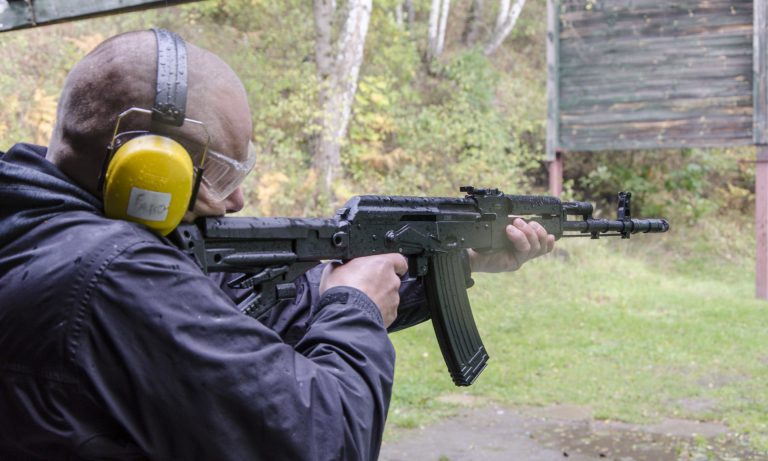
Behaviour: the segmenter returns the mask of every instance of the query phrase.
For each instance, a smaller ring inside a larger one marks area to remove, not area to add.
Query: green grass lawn
[[[451,406],[438,400],[438,396],[460,392],[508,405],[543,405],[563,403],[589,406],[597,418],[642,423],[670,417],[723,422],[750,439],[755,448],[768,451],[768,303],[754,299],[754,275],[751,258],[730,258],[691,252],[695,257],[672,256],[650,241],[657,236],[639,236],[629,241],[572,239],[558,241],[558,253],[532,262],[516,273],[475,275],[476,284],[469,292],[477,324],[491,359],[487,368],[470,388],[455,388],[444,366],[430,322],[391,336],[398,352],[394,397],[390,414],[390,424],[397,427],[414,427],[451,412]]]

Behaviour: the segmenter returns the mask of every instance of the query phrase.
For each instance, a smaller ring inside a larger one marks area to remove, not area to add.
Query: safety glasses
[[[246,158],[242,161],[236,161],[231,156],[209,149],[203,163],[204,172],[202,178],[202,184],[206,191],[214,200],[219,201],[223,200],[232,194],[254,167],[256,160],[256,148],[252,141],[248,141]]]

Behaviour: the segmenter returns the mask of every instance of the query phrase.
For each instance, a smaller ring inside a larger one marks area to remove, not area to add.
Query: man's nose
[[[241,187],[237,187],[224,201],[225,208],[227,213],[234,213],[240,211],[244,206],[244,195],[242,191]]]

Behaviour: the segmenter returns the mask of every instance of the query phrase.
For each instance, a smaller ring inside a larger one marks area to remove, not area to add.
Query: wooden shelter
[[[0,32],[5,31],[73,20],[74,19],[90,17],[171,5],[189,2],[194,0],[103,0],[96,1],[90,0],[0,0]]]
[[[547,155],[550,165],[550,189],[555,196],[561,192],[563,153],[584,151],[756,145],[756,167],[757,297],[768,299],[768,75],[766,22],[768,0],[548,0],[548,104]]]

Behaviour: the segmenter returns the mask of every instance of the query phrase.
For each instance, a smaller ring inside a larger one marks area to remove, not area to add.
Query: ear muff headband
[[[185,119],[187,92],[187,56],[185,43],[178,35],[164,29],[152,29],[156,35],[158,51],[156,94],[153,110],[153,120],[174,126],[182,126]]]
[[[202,122],[185,118],[187,83],[187,67],[186,48],[182,39],[175,34],[163,29],[153,29],[157,39],[158,53],[158,63],[155,104],[151,111],[138,108],[129,109],[119,115],[101,176],[105,215],[111,218],[138,222],[163,235],[170,233],[180,222],[186,211],[193,208],[202,175],[202,167],[210,140],[206,127]],[[187,122],[202,125],[206,138],[205,146],[197,167],[193,166],[189,153],[177,142],[170,138],[154,134],[145,134],[116,147],[120,123],[124,117],[132,113],[150,114],[155,122],[178,127]]]

